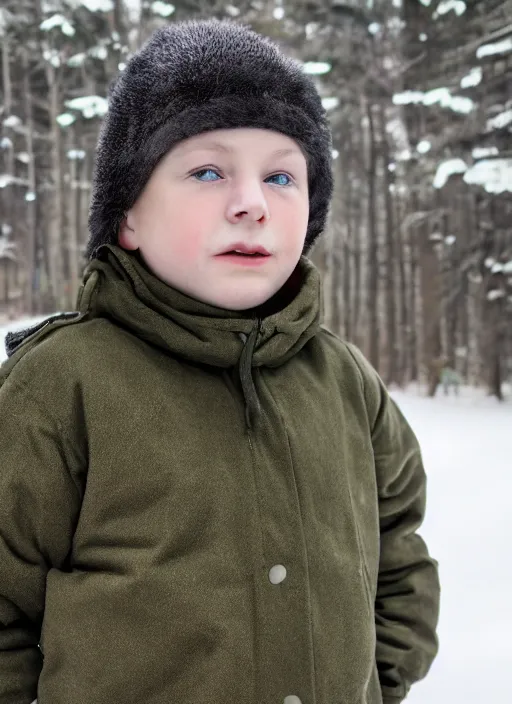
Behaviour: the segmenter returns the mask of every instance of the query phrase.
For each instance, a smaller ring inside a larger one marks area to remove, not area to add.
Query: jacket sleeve
[[[63,565],[70,550],[72,538],[80,508],[80,491],[70,474],[66,459],[66,440],[61,427],[35,400],[27,387],[12,378],[16,375],[13,371],[0,388],[0,704],[30,704],[37,696],[37,686],[43,659],[39,644],[44,612],[46,577],[49,570]]]
[[[380,563],[375,608],[376,634],[377,639],[376,658],[384,704],[397,704],[405,698],[412,684],[426,676],[438,650],[437,626],[439,614],[440,590],[437,561],[430,557],[426,544],[417,532],[424,519],[426,504],[426,478],[419,444],[412,430],[375,371],[359,351],[350,346],[362,373],[366,401],[371,429],[378,489],[380,524]]]

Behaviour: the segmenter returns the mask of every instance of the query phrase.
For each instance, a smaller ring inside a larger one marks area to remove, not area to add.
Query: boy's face
[[[240,310],[256,307],[271,298],[285,283],[298,263],[304,246],[309,214],[308,180],[306,159],[297,143],[287,136],[270,130],[241,128],[210,131],[182,141],[167,154],[154,171],[146,187],[122,223],[119,232],[119,244],[126,249],[138,249],[147,265],[160,279],[191,297],[225,309]],[[248,255],[222,255],[227,251],[244,247],[249,249],[264,248],[270,255],[263,257]]]

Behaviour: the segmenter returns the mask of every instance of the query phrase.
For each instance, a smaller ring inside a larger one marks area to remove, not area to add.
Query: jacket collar
[[[246,406],[255,409],[259,406],[252,376],[252,368],[262,366],[277,367],[293,357],[319,331],[321,315],[321,284],[319,271],[306,257],[302,257],[287,285],[266,304],[258,309],[242,313],[219,308],[197,300],[164,283],[148,270],[138,256],[114,245],[104,245],[98,250],[97,257],[90,262],[84,273],[84,288],[92,275],[95,280],[93,293],[87,297],[89,312],[98,316],[105,316],[131,330],[134,334],[169,353],[190,361],[226,369],[238,365]],[[83,303],[79,297],[78,306],[80,311]]]

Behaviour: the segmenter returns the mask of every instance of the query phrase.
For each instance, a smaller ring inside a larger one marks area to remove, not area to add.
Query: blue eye
[[[213,182],[218,180],[221,178],[218,173],[218,172],[213,169],[209,168],[207,169],[203,169],[193,174],[193,177],[202,182]],[[281,173],[268,177],[267,182],[273,179],[275,184],[281,186],[288,186],[292,183],[291,179],[286,173]]]
[[[284,186],[288,186],[291,185],[291,181],[290,177],[286,174],[282,173],[278,174],[276,174],[270,177],[266,180],[273,179],[279,179],[279,181],[276,185]],[[283,179],[287,179],[287,181],[283,183]]]
[[[203,182],[213,181],[218,179],[212,178],[201,178],[202,175],[211,174],[215,175],[213,176],[218,176],[218,173],[212,169],[203,169],[203,170],[196,172],[196,173],[192,175],[199,180]]]

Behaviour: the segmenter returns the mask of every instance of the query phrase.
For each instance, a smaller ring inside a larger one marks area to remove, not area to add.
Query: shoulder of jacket
[[[321,325],[320,334],[323,342],[327,344],[346,361],[352,365],[362,373],[361,366],[361,360],[364,360],[362,353],[356,345],[345,340],[333,332],[324,325]]]
[[[343,374],[346,374],[349,368],[358,379],[367,404],[372,408],[379,406],[381,401],[384,385],[378,373],[361,351],[356,345],[341,338],[323,325],[321,327],[321,334],[326,343],[331,346],[343,366]]]
[[[63,375],[71,372],[75,361],[86,350],[97,331],[111,325],[106,319],[98,318],[87,319],[84,315],[76,313],[53,316],[27,329],[7,335],[5,343],[9,357],[0,365],[0,387],[10,376],[15,377],[24,384],[43,380],[45,375]]]

